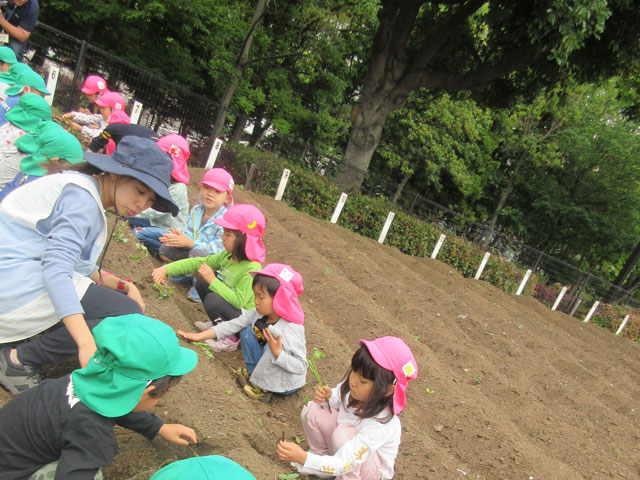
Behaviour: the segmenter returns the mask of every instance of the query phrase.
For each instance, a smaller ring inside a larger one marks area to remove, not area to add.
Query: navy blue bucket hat
[[[110,156],[91,152],[84,152],[84,158],[88,163],[104,172],[133,177],[148,186],[156,195],[156,200],[152,208],[158,211],[178,216],[179,208],[173,201],[168,189],[170,185],[173,166],[172,158],[160,149],[152,139],[130,136],[126,136],[121,139],[116,149]]]

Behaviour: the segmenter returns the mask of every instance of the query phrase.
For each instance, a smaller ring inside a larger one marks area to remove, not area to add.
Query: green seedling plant
[[[149,252],[147,248],[144,244],[139,243],[135,245],[138,252],[137,254],[133,254],[129,255],[129,259],[131,259],[135,261],[137,261],[141,260],[141,259],[149,256]]]
[[[153,284],[153,289],[157,291],[158,295],[157,298],[160,299],[165,299],[169,298],[172,294],[175,288],[174,286],[170,287],[156,282],[156,283]]]
[[[477,385],[481,384],[482,380],[482,377],[479,375],[478,375],[474,377],[474,380]]]
[[[430,394],[434,394],[435,392],[435,390],[433,390],[427,387],[426,389],[426,393]]]
[[[297,473],[288,473],[290,474],[284,473],[282,473],[277,475],[277,478],[283,480],[292,480],[298,478],[299,478],[300,475]]]
[[[321,379],[315,363],[315,359],[320,359],[325,357],[325,354],[314,346],[314,352],[311,357],[307,356],[308,364],[309,364],[309,368],[317,379],[318,385],[322,388],[324,388],[324,384]],[[327,405],[330,413],[332,411],[329,402],[329,398],[326,398],[326,394],[325,397],[327,401]]]
[[[121,221],[119,224],[117,231],[113,233],[112,237],[115,241],[123,243],[127,243],[129,240],[125,234],[127,223],[126,221]]]
[[[207,357],[213,359],[215,358],[213,353],[212,353],[209,345],[205,343],[199,342],[189,342],[193,345],[198,347],[202,349]]]

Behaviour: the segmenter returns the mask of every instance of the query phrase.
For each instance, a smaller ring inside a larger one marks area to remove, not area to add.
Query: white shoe
[[[235,341],[228,337],[226,337],[218,341],[214,340],[206,340],[205,343],[209,345],[213,351],[219,352],[226,351],[235,351],[240,343],[239,339]]]
[[[212,328],[213,326],[212,322],[211,321],[203,322],[196,321],[195,323],[194,321],[194,325],[198,330],[203,331],[205,331]]]

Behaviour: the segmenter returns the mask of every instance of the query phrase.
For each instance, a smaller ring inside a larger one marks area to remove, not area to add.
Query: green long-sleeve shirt
[[[231,254],[225,251],[205,257],[195,257],[177,261],[166,265],[167,271],[170,276],[196,273],[199,267],[205,262],[215,271],[219,271],[222,281],[217,277],[209,286],[210,290],[219,294],[230,304],[235,308],[249,310],[254,308],[254,296],[252,288],[253,279],[249,272],[261,270],[261,263],[247,260],[236,262],[230,260]]]

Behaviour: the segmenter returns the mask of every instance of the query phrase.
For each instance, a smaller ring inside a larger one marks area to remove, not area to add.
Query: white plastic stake
[[[529,268],[525,274],[517,290],[515,295],[517,296],[521,295],[522,292],[532,272]]]
[[[588,313],[583,321],[585,323],[587,323],[590,319],[599,305],[599,301],[595,301]]]
[[[435,259],[437,256],[441,247],[443,244],[446,237],[446,235],[445,234],[441,234],[438,241],[437,242],[431,255],[431,259]]]
[[[342,193],[334,211],[333,215],[331,218],[330,222],[335,224],[336,223],[345,204],[348,196],[348,194],[344,192],[342,192]]]
[[[208,169],[213,168],[214,165],[218,154],[221,148],[222,144],[222,140],[218,138],[214,141],[214,144],[207,161],[205,168]]]
[[[143,104],[137,101],[134,101],[130,118],[130,123],[133,124],[137,124],[139,120],[142,111],[143,105]]]
[[[567,290],[567,288],[568,287],[564,286],[556,299],[555,303],[554,304],[551,309],[553,311],[555,311],[559,305],[561,301]]]
[[[630,316],[628,313],[624,318],[623,321],[616,332],[616,335],[620,335],[622,331],[626,325]]]
[[[490,252],[486,252],[483,258],[474,278],[474,279],[478,280],[480,277],[483,271],[490,256]]]
[[[288,181],[290,173],[290,170],[285,168],[283,172],[277,192],[275,196],[275,200],[277,201],[281,201],[282,197]]]
[[[45,97],[46,100],[51,106],[53,101],[55,94],[56,87],[59,75],[60,68],[56,66],[51,66],[49,72],[47,81],[46,88],[52,94]]]
[[[389,213],[386,220],[380,235],[378,239],[379,244],[383,244],[395,214],[394,212],[389,212]]]

